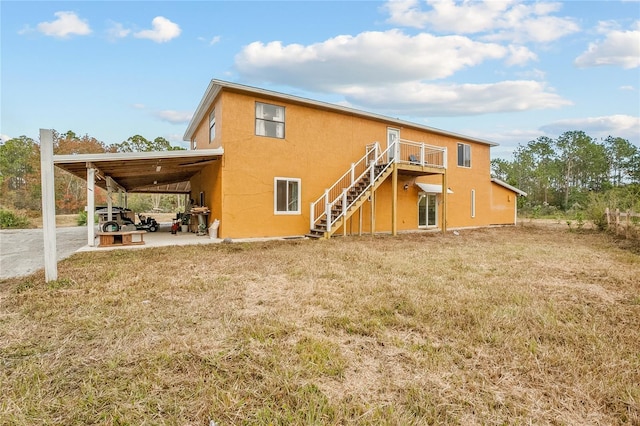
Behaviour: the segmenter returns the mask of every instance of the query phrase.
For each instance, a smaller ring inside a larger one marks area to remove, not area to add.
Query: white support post
[[[54,175],[53,152],[53,132],[49,129],[40,129],[41,169],[42,209],[43,227],[44,258],[45,272],[45,281],[48,282],[57,280],[57,259],[55,209],[55,194]]]
[[[347,210],[347,189],[345,189],[344,191],[343,189],[342,200],[342,207],[343,227],[343,236],[346,236],[346,222],[347,214],[346,216]]]
[[[353,163],[351,163],[350,174],[350,185],[352,185],[354,184],[355,176],[355,164]]]
[[[314,207],[315,207],[313,202],[311,202],[310,205],[310,226],[309,230],[314,229],[315,217],[315,211]]]
[[[420,149],[420,164],[421,166],[425,166],[425,145],[423,144],[421,144]]]
[[[331,214],[331,205],[329,199],[329,191],[327,188],[325,191],[325,205],[326,227],[326,232],[329,233],[331,232],[332,219]]]
[[[95,187],[95,169],[89,166],[87,169],[87,241],[89,246],[92,247],[95,245],[95,238],[94,221],[93,219],[95,215],[95,195],[94,191]]]
[[[444,148],[443,155],[443,166],[446,170],[447,166],[447,148]]]
[[[112,193],[112,182],[111,177],[106,176],[107,184],[107,221],[112,221],[113,219],[113,215],[112,208],[113,210]]]

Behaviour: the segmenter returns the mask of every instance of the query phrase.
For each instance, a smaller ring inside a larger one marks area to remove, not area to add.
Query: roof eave
[[[517,188],[512,186],[501,180],[496,178],[491,178],[491,182],[495,183],[518,194],[522,196],[527,196],[527,193]]]

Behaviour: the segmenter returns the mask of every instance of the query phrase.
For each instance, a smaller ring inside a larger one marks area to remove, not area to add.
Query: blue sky
[[[383,2],[361,1],[103,1],[38,2],[0,1],[1,25],[1,103],[0,134],[3,139],[25,135],[37,139],[40,127],[87,134],[111,145],[138,133],[149,139],[161,136],[183,147],[182,135],[210,80],[216,78],[345,105],[497,142],[501,145],[492,149],[493,157],[509,158],[514,148],[540,136],[556,137],[566,130],[583,130],[593,137],[621,136],[640,147],[640,1],[439,1],[407,0]]]

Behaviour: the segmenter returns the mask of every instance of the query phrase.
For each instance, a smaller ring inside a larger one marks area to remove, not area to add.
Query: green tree
[[[126,141],[113,145],[118,152],[139,152],[162,151],[183,150],[183,148],[172,146],[169,141],[162,137],[157,137],[152,141],[151,141],[140,135],[135,135],[130,137]]]
[[[633,178],[634,170],[638,168],[638,148],[625,139],[618,137],[609,136],[605,140],[605,144],[606,152],[609,163],[609,175],[612,186],[619,186]]]
[[[21,136],[9,140],[0,144],[0,182],[3,186],[6,183],[8,190],[17,190],[26,188],[29,183],[39,174],[39,151],[38,146],[34,140],[25,136]]]

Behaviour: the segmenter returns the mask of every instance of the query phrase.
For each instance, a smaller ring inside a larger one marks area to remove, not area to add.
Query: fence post
[[[631,211],[629,210],[628,209],[626,213],[625,228],[625,237],[628,238],[630,237],[630,228],[631,222],[630,224]]]
[[[617,236],[619,232],[620,222],[620,210],[616,208],[615,215],[616,230],[616,234]]]
[[[605,214],[607,225],[607,229],[610,230],[611,223],[610,216],[610,210],[607,206],[605,209]]]

